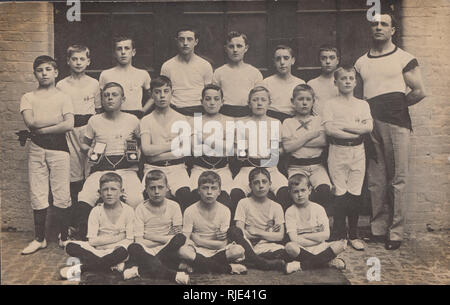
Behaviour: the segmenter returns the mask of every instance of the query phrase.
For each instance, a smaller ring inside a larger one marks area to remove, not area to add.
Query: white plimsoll
[[[60,275],[62,279],[71,280],[69,279],[79,278],[81,273],[81,264],[76,264],[76,265],[64,267],[65,268],[60,269]]]
[[[117,270],[117,271],[122,273],[123,272],[124,272],[125,263],[123,262],[121,263],[120,263],[116,265],[111,267],[111,269],[112,271]]]
[[[290,274],[301,270],[301,266],[300,262],[296,261],[292,261],[294,262],[287,263],[286,266],[286,271],[285,269],[286,274]]]
[[[177,272],[176,277],[176,283],[185,285],[189,284],[189,275],[187,273],[183,272]]]
[[[43,249],[47,247],[47,243],[45,239],[41,242],[34,240],[27,245],[28,246],[24,248],[21,253],[23,255],[31,254],[41,249]]]
[[[232,274],[245,274],[247,271],[247,267],[241,264],[230,264],[231,268],[232,268],[231,273]]]
[[[361,240],[357,239],[352,239],[354,240],[349,240],[351,246],[355,249],[359,251],[361,251],[365,249],[365,245]]]
[[[339,270],[343,270],[346,269],[346,264],[344,260],[340,258],[335,258],[329,262],[328,265],[330,267],[331,267],[335,268]]]
[[[124,280],[132,279],[133,278],[138,277],[140,276],[138,271],[138,267],[137,266],[133,266],[133,267],[126,269],[123,272],[123,276]]]

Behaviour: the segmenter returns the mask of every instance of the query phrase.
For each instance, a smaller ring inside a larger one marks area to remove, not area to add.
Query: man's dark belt
[[[266,162],[267,164],[270,159],[264,159],[252,158],[248,158],[246,159],[245,159],[242,165],[244,167],[267,167]]]
[[[74,127],[79,127],[87,125],[88,121],[92,115],[93,114],[83,114],[85,115],[76,114],[74,117]]]
[[[311,165],[320,164],[322,163],[322,159],[321,156],[313,158],[296,158],[292,156],[291,156],[289,161],[289,165],[295,165],[304,166]]]
[[[226,157],[220,157],[204,156],[200,156],[202,157],[198,157],[194,158],[194,164],[208,169],[218,169],[226,167],[228,163],[228,158]]]
[[[405,94],[400,92],[393,92],[384,94],[368,99],[368,101],[371,111],[372,118],[380,121],[385,122],[412,130],[412,125]]]
[[[60,134],[40,134],[30,133],[30,138],[33,143],[39,146],[44,149],[52,150],[69,152],[69,149],[67,143],[66,138],[64,133]]]
[[[160,161],[150,162],[149,157],[146,158],[146,163],[155,166],[159,166],[164,167],[168,166],[181,164],[185,162],[185,160],[186,159],[182,158],[177,159]]]
[[[98,164],[93,165],[91,168],[91,174],[92,172],[101,171],[113,171],[115,170],[131,168],[137,164],[128,162],[125,155],[112,155],[108,156],[104,155],[101,159]]]
[[[328,142],[331,144],[343,146],[357,146],[363,143],[363,139],[361,136],[355,139],[341,139],[333,137],[328,137]]]

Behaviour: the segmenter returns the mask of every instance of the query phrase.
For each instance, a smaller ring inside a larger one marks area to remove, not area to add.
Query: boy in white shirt
[[[249,111],[247,103],[248,95],[249,91],[262,81],[263,77],[260,71],[252,65],[244,62],[245,55],[249,48],[248,40],[247,36],[243,33],[233,31],[228,34],[224,47],[228,58],[228,62],[214,71],[213,78],[213,82],[222,88],[224,95],[224,104],[219,112],[230,117],[242,117],[248,115]]]

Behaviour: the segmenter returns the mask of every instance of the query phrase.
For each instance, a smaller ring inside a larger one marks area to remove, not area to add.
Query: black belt
[[[146,162],[148,164],[155,166],[167,167],[168,166],[181,164],[185,162],[185,159],[183,158],[175,159],[171,160],[159,161],[151,162],[149,161],[149,157],[147,157]]]
[[[320,164],[322,163],[322,159],[321,156],[313,158],[296,158],[292,156],[291,156],[289,161],[289,165],[295,165],[304,166],[311,165]]]
[[[129,163],[125,155],[112,155],[108,156],[104,155],[101,159],[98,164],[93,165],[91,168],[91,173],[98,171],[111,171],[130,168],[136,165],[135,163]]]
[[[74,117],[74,127],[79,127],[87,125],[88,121],[92,115],[93,114],[85,114],[83,115],[79,114],[75,114]]]
[[[242,165],[244,167],[269,167],[265,164],[271,159],[265,159],[251,158],[247,158]]]
[[[357,146],[363,143],[363,139],[361,136],[355,139],[341,139],[333,137],[328,137],[328,142],[331,144],[343,146]]]
[[[194,158],[194,164],[208,169],[218,169],[226,167],[228,163],[228,158],[226,157],[218,157],[206,156],[202,156],[200,157]]]

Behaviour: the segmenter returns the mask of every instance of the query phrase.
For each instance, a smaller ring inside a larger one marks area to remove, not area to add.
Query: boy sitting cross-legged
[[[200,196],[200,200],[189,207],[185,210],[183,224],[183,232],[189,240],[186,245],[180,248],[180,257],[193,266],[195,272],[205,273],[209,272],[218,273],[236,273],[238,274],[246,272],[246,267],[236,263],[244,260],[244,248],[234,243],[228,243],[227,234],[230,224],[230,210],[225,206],[217,201],[221,188],[221,180],[219,175],[211,171],[205,171],[200,176],[198,180],[198,191]]]
[[[318,268],[329,266],[339,269],[345,269],[345,261],[335,257],[346,249],[346,240],[337,241],[330,243],[325,242],[329,237],[330,233],[328,217],[323,207],[309,200],[309,196],[311,192],[311,185],[307,176],[300,174],[295,174],[289,178],[289,189],[293,204],[287,210],[285,215],[287,232],[290,241],[286,244],[285,249],[287,253],[294,261],[286,264],[286,273],[291,273],[295,271]]]
[[[132,208],[120,200],[123,190],[121,176],[116,173],[109,172],[102,175],[99,181],[100,188],[99,193],[104,203],[93,208],[89,216],[88,227],[88,242],[78,241],[71,241],[65,246],[66,253],[73,257],[79,258],[81,264],[65,267],[60,270],[60,274],[63,279],[70,279],[79,276],[82,272],[91,271],[96,271],[101,272],[110,271],[112,267],[123,263],[128,257],[127,246],[133,242],[134,238],[134,212]]]
[[[186,238],[182,233],[182,216],[179,204],[165,197],[168,192],[167,178],[162,171],[154,170],[147,173],[145,177],[146,192],[149,198],[136,208],[135,215],[135,234],[136,242],[132,244],[127,248],[130,256],[126,265],[131,267],[124,270],[124,280],[139,276],[166,279],[174,281],[181,284],[187,284],[189,280],[189,276],[182,272],[175,272],[179,265],[178,252],[179,248],[185,244]]]

